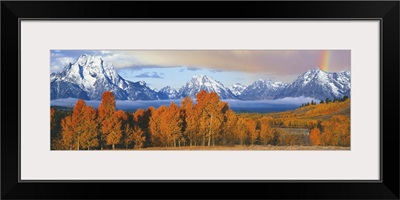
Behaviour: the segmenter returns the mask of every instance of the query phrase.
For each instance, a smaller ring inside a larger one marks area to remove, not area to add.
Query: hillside
[[[314,127],[321,122],[330,120],[333,116],[343,116],[350,119],[350,105],[351,107],[350,98],[342,102],[332,102],[313,105],[304,106],[291,111],[275,113],[266,114],[274,119],[273,127],[288,127],[307,128],[309,129]]]
[[[331,116],[336,115],[345,115],[346,117],[350,117],[350,99],[345,100],[347,101],[339,102],[331,102],[327,104],[326,103],[301,107],[292,111],[288,111],[279,113],[275,113],[267,114],[272,117],[277,118],[288,117],[302,119],[302,118],[313,119],[329,119]]]

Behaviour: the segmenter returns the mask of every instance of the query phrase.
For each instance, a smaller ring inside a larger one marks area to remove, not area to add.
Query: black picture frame
[[[225,1],[215,2],[208,1],[200,2],[169,2],[165,1],[153,2],[121,1],[117,2],[95,1],[82,2],[78,1],[1,1],[1,80],[1,156],[1,199],[165,199],[186,199],[190,198],[203,199],[217,198],[232,199],[251,199],[255,198],[282,199],[399,199],[399,23],[400,1],[280,1],[229,2]],[[333,19],[337,20],[360,19],[381,19],[381,108],[380,112],[381,138],[381,181],[244,181],[185,181],[99,182],[72,181],[48,182],[19,182],[19,149],[20,115],[21,109],[20,104],[19,53],[20,49],[19,36],[19,19],[120,19],[203,20],[213,20],[218,19],[233,20],[300,19]],[[170,192],[165,193],[160,189],[166,189]]]

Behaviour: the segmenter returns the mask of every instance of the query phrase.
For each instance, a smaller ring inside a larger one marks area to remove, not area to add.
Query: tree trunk
[[[210,118],[209,129],[209,135],[208,146],[212,145],[211,144],[211,140],[212,130],[211,129],[213,116],[212,114]]]
[[[203,139],[202,146],[205,146],[205,132],[203,132]]]
[[[114,151],[115,147],[115,144],[112,144],[112,148]]]
[[[79,147],[79,133],[78,135],[78,140],[77,149],[80,150]]]
[[[100,137],[100,145],[102,151],[103,149],[103,145],[102,138],[102,134]]]

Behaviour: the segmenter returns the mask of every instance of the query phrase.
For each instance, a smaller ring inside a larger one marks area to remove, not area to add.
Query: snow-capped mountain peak
[[[306,71],[295,80],[287,85],[282,90],[275,98],[294,97],[301,97],[299,96],[312,97],[318,99],[323,99],[328,98],[332,99],[336,98],[340,98],[344,96],[350,96],[350,71],[334,72],[326,72],[317,68]]]
[[[169,86],[167,86],[161,89],[160,90],[159,92],[164,94],[168,96],[169,99],[175,99],[178,92],[173,88]]]
[[[177,95],[178,98],[183,98],[187,96],[189,96],[193,98],[195,98],[196,94],[202,90],[204,90],[208,92],[215,92],[219,95],[221,99],[233,99],[237,98],[230,90],[230,89],[226,87],[221,83],[212,78],[205,75],[195,75],[197,76],[193,76],[191,80],[187,82],[185,86],[182,87],[179,91]]]
[[[250,85],[242,92],[240,97],[243,99],[248,100],[273,99],[282,88],[285,85],[280,82],[275,82],[269,79],[259,79]]]
[[[167,87],[162,87],[164,88],[160,89],[160,91],[170,93],[174,93],[177,91],[175,89],[169,86],[165,86]]]
[[[119,75],[112,64],[104,61],[100,56],[96,56],[85,54],[81,54],[74,63],[67,64],[61,72],[52,74],[50,78],[51,84],[51,99],[64,98],[72,97],[73,98],[78,98],[96,100],[100,100],[102,95],[106,91],[112,91],[116,98],[123,100],[129,99],[133,100],[138,99],[158,99],[157,95],[154,91],[147,87],[144,82],[131,82],[124,79]]]
[[[308,70],[299,76],[292,82],[284,84],[280,82],[276,82],[269,79],[259,79],[247,87],[239,83],[226,87],[220,82],[206,75],[198,75],[194,76],[178,91],[168,86],[163,88],[159,91],[151,90],[144,81],[133,82],[126,80],[119,75],[112,64],[107,62],[102,57],[85,54],[83,54],[77,58],[75,62],[67,64],[62,71],[50,74],[51,99],[66,98],[79,98],[87,100],[100,100],[102,95],[106,91],[112,91],[116,98],[122,100],[146,100],[169,99],[181,99],[187,97],[195,98],[196,94],[202,90],[209,92],[215,92],[223,99],[261,100],[268,99],[276,99],[288,97],[309,97],[317,99],[323,99],[328,98],[332,99],[346,96],[350,97],[351,79],[351,75],[350,71],[331,72],[326,72],[317,68]]]
[[[212,78],[205,75],[194,75],[191,80],[188,82],[190,86],[191,85],[201,86],[212,87],[212,88],[217,90],[219,89],[218,87],[224,86],[221,83]]]
[[[239,83],[238,83],[231,85],[229,88],[232,92],[234,94],[237,96],[241,95],[241,93],[245,90],[247,86]]]
[[[82,66],[88,66],[86,65],[90,64],[97,66],[100,66],[103,61],[101,57],[99,56],[94,56],[86,54],[82,54],[77,60],[76,63],[77,63]]]

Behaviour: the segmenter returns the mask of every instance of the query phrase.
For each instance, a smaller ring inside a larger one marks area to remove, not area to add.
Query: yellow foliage
[[[310,140],[312,145],[319,146],[321,143],[321,134],[319,129],[317,128],[313,128],[310,132]]]
[[[341,115],[336,115],[338,116],[333,116],[330,120],[322,122],[323,131],[321,141],[322,145],[327,146],[325,145],[336,146],[350,146],[350,120],[348,117]]]

